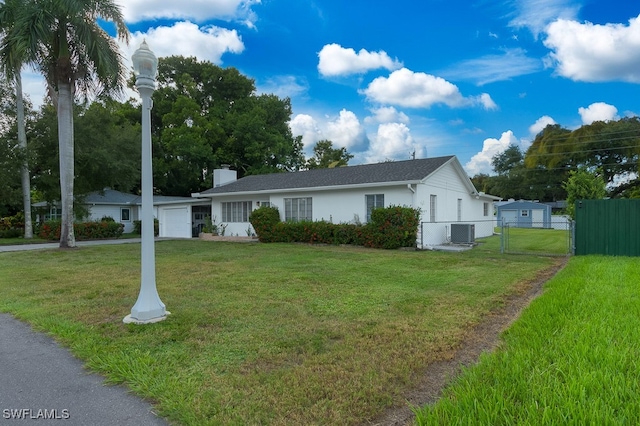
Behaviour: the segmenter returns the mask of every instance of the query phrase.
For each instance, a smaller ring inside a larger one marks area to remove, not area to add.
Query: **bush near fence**
[[[419,221],[419,210],[407,207],[392,206],[387,208],[373,209],[371,217],[371,221],[365,225],[347,224],[335,224],[324,221],[281,222],[279,212],[276,207],[262,207],[253,211],[249,219],[261,242],[294,242],[332,244],[358,245],[375,248],[394,249],[402,247],[415,247],[416,243]]]
[[[104,239],[117,238],[123,235],[124,225],[113,221],[102,220],[94,222],[84,222],[74,223],[74,232],[76,240]],[[37,234],[41,238],[51,240],[60,240],[61,221],[47,221],[40,226]]]

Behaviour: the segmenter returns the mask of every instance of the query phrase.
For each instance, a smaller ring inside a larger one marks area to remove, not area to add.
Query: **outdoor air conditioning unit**
[[[466,244],[470,244],[475,242],[475,224],[461,224],[455,223],[451,225],[451,242],[454,243]]]

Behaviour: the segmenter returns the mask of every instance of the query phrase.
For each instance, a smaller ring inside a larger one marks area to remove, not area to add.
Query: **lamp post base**
[[[169,311],[165,311],[165,314],[162,316],[152,318],[144,320],[139,319],[135,318],[130,314],[124,317],[123,322],[123,323],[128,324],[147,324],[156,323],[165,320],[170,313]]]

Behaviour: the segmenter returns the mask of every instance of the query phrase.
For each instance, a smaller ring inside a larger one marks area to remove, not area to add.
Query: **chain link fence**
[[[555,218],[550,222],[531,222],[526,224],[514,222],[506,222],[501,225],[501,252],[509,254],[533,254],[551,256],[568,256],[573,254],[575,250],[574,243],[574,222],[570,219],[566,217],[562,220]]]
[[[539,222],[510,222],[498,223],[496,219],[481,221],[459,222],[422,222],[420,226],[417,244],[418,249],[459,251],[473,247],[481,246],[485,249],[506,254],[531,254],[549,256],[567,256],[574,253],[574,222],[566,216],[553,216],[551,221]]]

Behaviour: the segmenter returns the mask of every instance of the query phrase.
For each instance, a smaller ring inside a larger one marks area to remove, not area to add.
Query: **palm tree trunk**
[[[73,194],[74,182],[74,148],[73,125],[73,94],[71,84],[67,81],[58,81],[58,106],[57,110],[58,128],[61,199],[62,216],[61,221],[60,248],[70,248],[76,246],[73,224],[74,220],[73,204],[74,198]]]
[[[33,238],[32,220],[31,211],[30,177],[26,153],[27,149],[27,144],[25,126],[25,118],[23,97],[21,75],[19,70],[15,74],[16,92],[17,126],[18,134],[18,142],[19,146],[23,152],[24,158],[21,170],[21,176],[23,196],[24,222],[24,238],[29,239]]]

